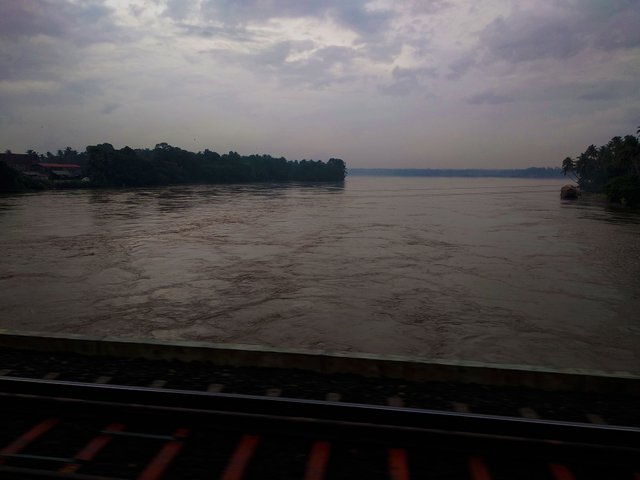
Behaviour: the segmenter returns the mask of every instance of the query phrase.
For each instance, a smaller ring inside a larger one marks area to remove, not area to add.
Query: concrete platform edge
[[[241,367],[263,367],[297,369],[330,374],[340,373],[353,374],[370,377],[396,378],[414,381],[437,381],[502,386],[527,387],[541,390],[613,393],[622,393],[640,396],[640,376],[624,372],[606,372],[571,369],[562,370],[520,365],[487,364],[476,362],[417,358],[394,355],[378,355],[348,352],[330,352],[314,350],[279,349],[252,345],[221,344],[187,341],[165,341],[102,337],[94,337],[0,330],[0,347],[25,350],[45,351],[88,355],[170,360],[210,362],[217,365]]]

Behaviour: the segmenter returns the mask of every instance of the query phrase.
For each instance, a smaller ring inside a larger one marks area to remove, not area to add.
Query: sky
[[[640,121],[640,0],[324,0],[0,0],[0,149],[23,152],[30,148],[42,153],[70,146],[82,151],[87,145],[107,142],[120,147],[152,148],[161,141],[190,150],[237,151],[241,154],[266,153],[291,159],[343,158],[349,167],[432,168],[521,168],[531,166],[560,166],[563,157],[576,156],[590,144],[602,145],[615,135],[635,134]]]

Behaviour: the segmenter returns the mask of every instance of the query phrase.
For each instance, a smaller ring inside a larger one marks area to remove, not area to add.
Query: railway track
[[[412,478],[489,480],[494,479],[617,479],[640,480],[640,428],[421,409],[234,394],[16,378],[0,376],[0,403],[4,417],[0,441],[0,478],[152,479],[169,478],[184,479],[219,478],[224,480],[257,479],[302,479],[309,480],[355,478],[404,480]]]
[[[283,396],[295,398],[439,410],[576,422],[605,423],[640,427],[640,410],[637,405],[639,379],[623,385],[610,378],[595,391],[572,390],[556,391],[520,386],[491,386],[478,379],[473,383],[465,383],[453,377],[450,381],[428,379],[414,380],[403,378],[367,377],[362,374],[321,373],[297,368],[297,359],[275,356],[279,368],[262,366],[263,357],[254,359],[259,366],[227,366],[208,361],[150,360],[141,358],[26,351],[2,347],[0,351],[0,376],[147,387],[252,395]],[[252,352],[222,351],[220,357],[227,358]],[[554,386],[563,385],[567,378],[551,377]],[[363,361],[356,370],[365,373],[370,365]],[[524,376],[519,376],[510,385],[526,384]],[[602,378],[588,377],[588,382],[602,382]],[[48,345],[52,339],[42,338],[44,345]],[[523,375],[532,372],[517,372]],[[158,348],[153,344],[149,349]]]

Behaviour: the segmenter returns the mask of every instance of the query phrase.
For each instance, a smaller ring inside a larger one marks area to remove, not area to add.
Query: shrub
[[[629,206],[635,206],[640,205],[640,179],[636,176],[624,176],[611,179],[604,187],[604,191],[609,201],[623,204]]]

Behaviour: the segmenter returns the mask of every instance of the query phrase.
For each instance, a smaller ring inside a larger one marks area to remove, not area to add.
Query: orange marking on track
[[[179,428],[174,434],[175,439],[170,441],[165,444],[151,462],[139,476],[137,480],[155,480],[161,478],[170,464],[184,446],[183,439],[188,435],[189,431],[183,428]]]
[[[86,445],[73,457],[76,462],[87,462],[94,458],[97,453],[109,443],[114,437],[108,433],[111,432],[121,432],[124,428],[123,424],[114,423],[109,425],[105,429],[105,431],[93,439]],[[59,469],[59,473],[69,474],[74,473],[82,467],[81,463],[69,463]]]
[[[56,418],[52,418],[45,420],[31,428],[31,429],[24,433],[11,443],[0,451],[0,455],[9,455],[18,453],[35,440],[55,426],[60,420]],[[6,458],[0,458],[0,464],[3,464],[6,460]]]
[[[330,456],[331,444],[325,441],[319,441],[314,443],[307,463],[304,480],[323,480],[325,477],[328,461]]]
[[[491,475],[484,461],[481,457],[469,457],[469,470],[472,480],[492,480]]]
[[[575,480],[575,476],[573,474],[566,466],[559,464],[549,464],[549,468],[555,480]]]
[[[388,454],[390,480],[409,480],[410,476],[408,462],[408,458],[406,450],[402,449],[389,449]]]
[[[260,437],[253,435],[244,435],[240,441],[221,478],[221,480],[241,480],[248,464],[259,442]]]

